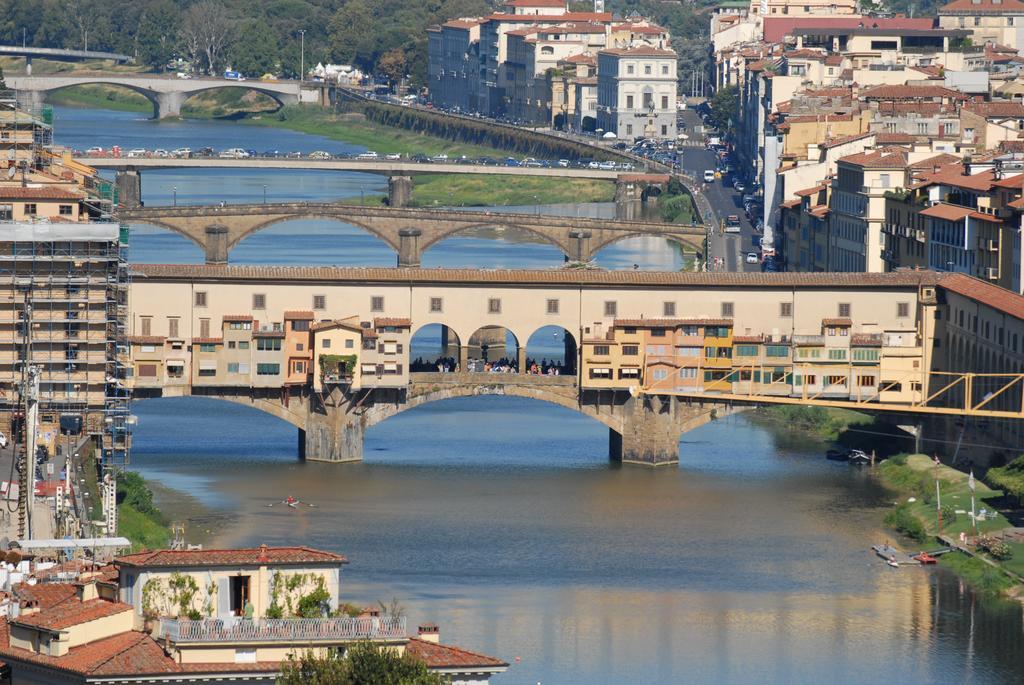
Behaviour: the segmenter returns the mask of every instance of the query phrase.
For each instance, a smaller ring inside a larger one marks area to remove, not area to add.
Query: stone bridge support
[[[422,251],[420,247],[420,241],[422,234],[422,230],[417,228],[404,228],[399,230],[399,242],[398,267],[419,267],[421,263]]]
[[[336,388],[326,396],[311,396],[308,403],[309,411],[305,430],[300,432],[300,453],[306,460],[339,463],[361,461],[363,457],[363,444],[365,429],[361,416],[353,411],[353,405],[348,396],[339,388]]]
[[[137,170],[128,170],[124,171],[118,171],[115,176],[115,184],[118,195],[118,203],[120,207],[128,209],[133,209],[141,206],[141,176]]]
[[[388,181],[388,203],[390,207],[397,208],[407,207],[411,199],[413,185],[411,177],[407,176],[389,176]]]
[[[189,94],[181,92],[155,92],[154,118],[161,119],[181,116],[181,108]]]
[[[568,255],[569,261],[585,263],[590,261],[593,256],[590,244],[592,235],[591,231],[574,229],[569,232],[570,241],[574,249],[572,253]]]
[[[229,229],[225,226],[221,224],[213,224],[205,228],[205,260],[207,264],[226,264],[228,260],[228,249]]]
[[[609,459],[626,463],[653,466],[676,464],[679,460],[679,442],[682,434],[714,419],[723,414],[724,408],[713,405],[689,404],[670,396],[645,395],[641,397],[630,397],[621,407],[621,430],[609,429]]]

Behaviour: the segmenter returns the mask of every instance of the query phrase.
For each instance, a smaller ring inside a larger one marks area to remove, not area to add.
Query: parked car
[[[557,161],[557,166],[561,168],[568,168],[570,165],[570,161],[567,159],[561,159]]]
[[[759,259],[757,253],[753,252],[746,253],[745,262],[749,264],[754,264],[758,263]]]
[[[521,163],[513,157],[507,157],[504,163],[504,166],[509,167],[520,167]]]
[[[96,156],[103,155],[105,151],[102,147],[94,146],[86,150],[84,154],[91,156]]]
[[[520,166],[527,167],[531,167],[538,168],[543,165],[536,159],[531,157],[525,157],[520,164]]]
[[[170,153],[172,157],[181,158],[189,158],[192,152],[190,148],[186,147],[181,147],[174,150]]]
[[[400,153],[388,153],[385,155],[385,159],[391,161],[400,161],[402,157]]]
[[[127,157],[132,158],[136,158],[148,156],[148,151],[144,149],[139,148],[130,150],[127,154]]]
[[[380,157],[377,152],[370,150],[358,154],[355,159],[362,160],[376,160]]]
[[[303,153],[300,151],[292,151],[286,154],[286,158],[293,159],[300,159],[304,157]]]
[[[315,151],[308,154],[308,158],[315,160],[328,160],[333,159],[329,152],[323,151]]]
[[[417,163],[431,163],[432,161],[430,158],[423,154],[415,154],[410,157],[410,161]]]
[[[709,169],[704,171],[703,178],[705,183],[713,183],[715,180],[715,171]]]
[[[615,161],[603,161],[598,164],[600,170],[615,170],[617,165]]]
[[[437,163],[446,163],[450,160],[447,154],[442,153],[436,155],[431,158],[431,161]]]
[[[153,151],[153,156],[160,158],[166,158],[170,156],[167,150],[158,148]]]
[[[251,155],[245,150],[240,148],[230,148],[220,152],[217,157],[229,159],[240,159],[247,158]]]

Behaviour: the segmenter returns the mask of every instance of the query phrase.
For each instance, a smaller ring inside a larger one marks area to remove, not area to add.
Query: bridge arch
[[[543,242],[557,248],[566,256],[572,255],[574,251],[571,244],[568,232],[563,229],[549,232],[539,228],[526,226],[516,223],[505,223],[499,219],[493,223],[482,222],[478,223],[471,223],[448,229],[433,232],[422,240],[419,247],[421,252],[425,252],[445,240],[476,229],[497,227],[512,228],[537,237]]]
[[[228,249],[235,248],[243,239],[277,224],[306,219],[315,219],[326,220],[353,226],[380,240],[397,253],[400,251],[400,245],[394,240],[394,236],[380,230],[369,222],[360,221],[347,216],[343,218],[333,215],[328,211],[318,211],[312,210],[308,212],[297,212],[284,216],[276,216],[262,222],[257,223],[241,231],[232,234],[227,244]]]
[[[553,364],[560,361],[562,365],[561,375],[575,375],[577,367],[578,346],[576,337],[572,332],[560,325],[550,324],[537,328],[528,338],[525,345],[525,357],[528,364],[532,362],[538,365],[538,371],[543,372],[543,362],[547,361]]]
[[[202,249],[206,250],[205,234],[201,237],[188,229],[170,222],[161,221],[160,219],[154,219],[148,218],[138,219],[132,218],[130,224],[147,225],[163,229],[180,236],[184,237]]]
[[[591,255],[595,256],[602,250],[615,244],[625,240],[639,238],[663,238],[680,246],[685,251],[693,252],[699,249],[696,245],[702,240],[699,236],[687,237],[664,233],[651,233],[638,231],[636,232],[623,232],[619,233],[605,232],[605,235],[592,238],[590,243]]]
[[[297,96],[293,93],[288,93],[258,85],[261,81],[243,81],[238,83],[224,84],[212,84],[184,91],[183,96],[185,102],[196,95],[214,90],[236,89],[259,93],[272,99],[278,104],[278,108],[297,102]]]
[[[100,85],[107,86],[130,91],[142,96],[151,104],[155,118],[159,118],[159,105],[158,96],[155,91],[127,83],[98,77],[97,78],[84,80],[56,85],[56,86],[40,91],[41,97],[46,98],[55,93],[72,88],[76,88],[81,86]]]
[[[412,331],[409,344],[410,372],[433,372],[438,371],[438,365],[451,366],[450,370],[454,370],[459,361],[462,344],[459,334],[451,327],[444,323],[435,321],[422,324]]]
[[[144,391],[136,391],[133,401],[137,402],[179,398],[199,398],[227,402],[252,408],[275,417],[303,431],[307,424],[306,404],[297,402],[290,404],[283,403],[280,398],[264,397],[252,397],[247,394],[225,394],[223,388],[207,388],[192,386],[191,392],[184,394],[155,394]]]
[[[521,346],[518,338],[512,329],[500,324],[487,324],[476,329],[466,340],[468,360],[472,365],[474,361],[480,362],[480,368],[473,368],[472,371],[484,371],[483,364],[506,360],[518,368]]]

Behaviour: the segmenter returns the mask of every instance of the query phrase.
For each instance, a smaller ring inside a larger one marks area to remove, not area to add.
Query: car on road
[[[538,168],[542,167],[541,162],[534,158],[530,157],[525,157],[521,162],[521,166],[526,167]]]
[[[568,168],[570,165],[570,161],[567,159],[561,159],[557,161],[557,166],[561,168]]]
[[[446,163],[450,160],[447,154],[442,153],[432,157],[430,161],[437,163]]]
[[[103,155],[105,151],[102,147],[95,146],[91,147],[85,151],[85,154],[90,156],[97,155]]]
[[[709,169],[704,171],[703,178],[705,183],[713,183],[715,180],[715,171]]]
[[[304,157],[303,153],[299,151],[294,151],[287,153],[286,158],[293,159],[300,159]]]
[[[725,233],[740,233],[741,231],[740,219],[738,215],[728,215],[725,221]]]
[[[242,159],[250,156],[246,150],[239,148],[230,148],[220,152],[218,155],[219,158],[232,159]]]
[[[741,180],[736,180],[733,184],[734,189],[738,192],[743,193],[745,190],[745,185]]]
[[[391,161],[400,161],[402,157],[401,153],[388,153],[385,155],[385,159]]]
[[[617,165],[614,161],[604,161],[599,163],[599,168],[602,170],[615,170]]]
[[[158,148],[153,151],[153,156],[160,158],[166,158],[170,156],[167,150]]]
[[[171,153],[171,157],[182,158],[189,158],[192,152],[190,148],[185,147],[174,149]]]
[[[146,157],[149,154],[147,150],[139,148],[130,150],[127,154],[127,157],[132,158]]]
[[[752,252],[746,253],[745,262],[749,264],[757,264],[759,261],[758,253]]]
[[[410,157],[410,161],[417,163],[430,163],[433,161],[429,157],[423,154],[415,154]]]
[[[276,149],[267,150],[262,152],[260,156],[268,158],[276,158],[281,156],[280,152]]]
[[[601,162],[599,162],[595,160],[588,162],[587,168],[592,169],[600,169],[601,167]]]
[[[368,150],[357,155],[356,159],[361,160],[376,160],[380,157],[376,151]]]
[[[328,160],[333,159],[329,152],[323,151],[315,151],[308,154],[308,159],[317,160]]]
[[[520,167],[521,163],[513,157],[507,157],[504,163],[504,166],[509,167]]]

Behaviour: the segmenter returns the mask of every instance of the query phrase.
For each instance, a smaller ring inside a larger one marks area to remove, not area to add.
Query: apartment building
[[[970,30],[975,44],[991,43],[1010,47],[1014,50],[1024,49],[1024,39],[1021,32],[1024,27],[1024,3],[1019,0],[954,0],[936,10],[940,27]]]
[[[619,138],[630,139],[641,136],[651,138],[676,139],[676,115],[677,61],[675,51],[645,46],[618,48],[600,51],[598,55],[597,126],[605,131],[615,133]]]

